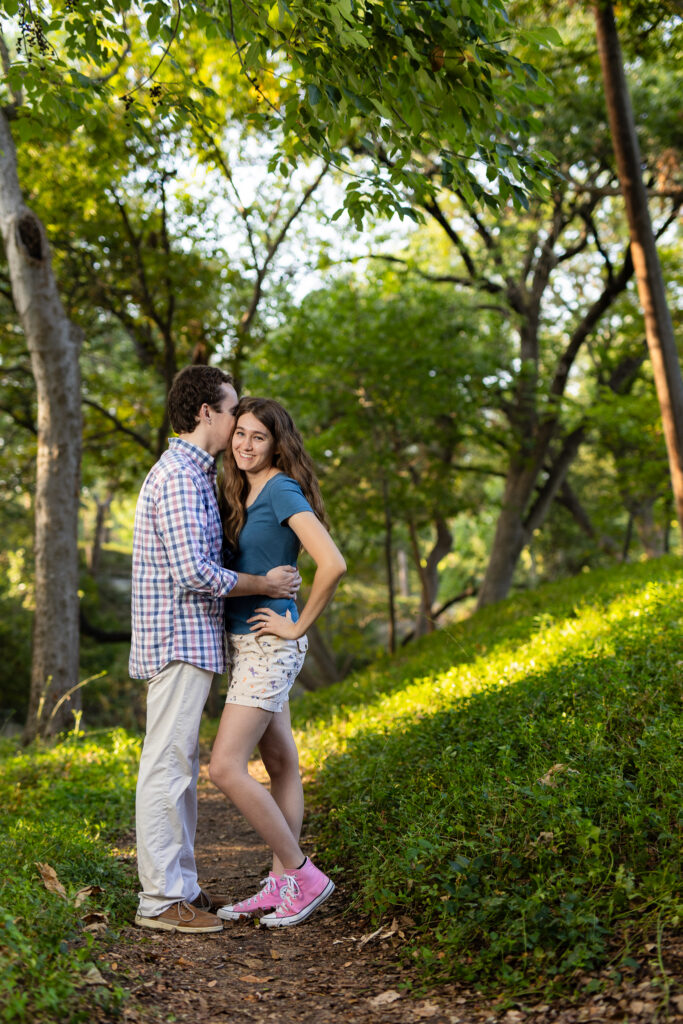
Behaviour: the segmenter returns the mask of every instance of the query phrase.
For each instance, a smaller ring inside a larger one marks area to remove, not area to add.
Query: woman
[[[210,779],[228,796],[273,851],[273,868],[258,894],[219,910],[219,917],[229,920],[262,913],[261,925],[280,928],[304,921],[334,891],[334,883],[305,856],[298,844],[303,817],[303,793],[296,746],[292,735],[288,694],[303,664],[307,643],[305,633],[330,601],[347,565],[327,531],[324,507],[310,457],[306,454],[300,435],[287,411],[273,400],[247,396],[238,403],[231,445],[232,458],[224,457],[223,507],[225,536],[232,553],[230,568],[261,575],[274,565],[295,564],[302,546],[317,564],[310,595],[299,616],[294,600],[239,596],[226,602],[226,618],[231,660],[230,684],[210,763]],[[248,761],[257,745],[270,779],[270,792],[248,774]]]

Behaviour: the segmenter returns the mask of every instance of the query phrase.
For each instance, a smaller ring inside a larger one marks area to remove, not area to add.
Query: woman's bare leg
[[[283,710],[273,715],[258,745],[263,762],[271,781],[270,792],[285,818],[294,838],[298,842],[300,836],[304,811],[304,798],[299,766],[298,750],[292,734],[289,704],[285,703]],[[278,875],[284,874],[284,865],[278,856],[274,853],[273,862],[273,872]]]
[[[274,713],[261,709],[226,703],[213,749],[209,769],[210,779],[230,799],[269,846],[282,868],[288,871],[296,870],[306,858],[298,844],[298,836],[294,835],[285,815],[267,789],[250,776],[248,769],[249,759],[271,723]]]

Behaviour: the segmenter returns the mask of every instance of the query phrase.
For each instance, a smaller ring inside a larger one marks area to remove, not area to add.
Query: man
[[[224,596],[254,594],[285,598],[295,595],[301,578],[292,566],[277,567],[265,576],[238,574],[222,567],[222,531],[215,490],[216,472],[215,457],[227,449],[238,399],[231,377],[217,367],[190,366],[176,375],[168,399],[169,420],[176,435],[142,484],[135,515],[132,579],[132,640],[129,669],[132,678],[148,679],[147,725],[138,778],[136,804],[137,853],[141,892],[135,923],[142,927],[191,933],[220,931],[223,923],[212,914],[223,902],[200,890],[193,850],[197,816],[197,783],[199,768],[199,725],[214,673],[225,671]]]

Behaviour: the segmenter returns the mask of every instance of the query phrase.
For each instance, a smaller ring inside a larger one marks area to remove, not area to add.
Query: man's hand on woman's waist
[[[301,577],[297,568],[289,565],[275,567],[263,576],[259,576],[238,572],[236,584],[227,596],[230,597],[256,595],[280,599],[296,599],[301,583]]]

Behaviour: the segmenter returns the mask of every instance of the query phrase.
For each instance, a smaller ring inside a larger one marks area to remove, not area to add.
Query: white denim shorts
[[[250,634],[228,634],[229,666],[229,683],[225,703],[261,708],[273,712],[281,712],[288,699],[291,688],[303,665],[308,645],[307,636],[294,640],[284,639],[271,635],[254,636]]]

